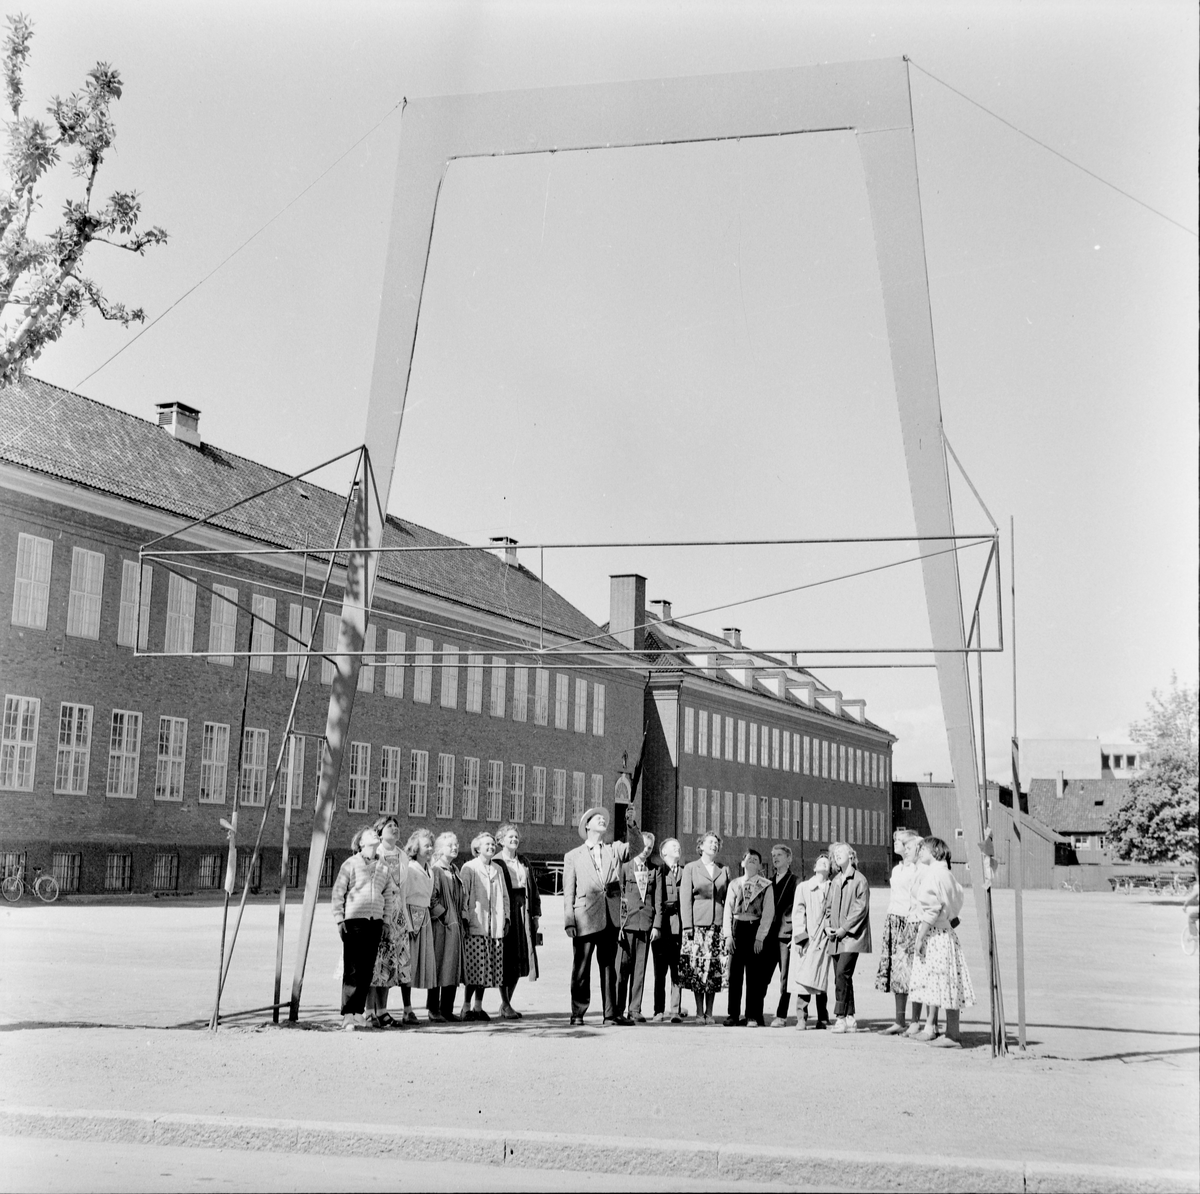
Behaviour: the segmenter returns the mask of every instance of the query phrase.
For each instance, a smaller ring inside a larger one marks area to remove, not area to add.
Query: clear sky
[[[399,135],[399,97],[794,66],[903,55],[1146,203],[1195,227],[1196,15],[1194,3],[581,4],[56,3],[28,5],[36,26],[28,109],[77,86],[97,58],[115,63],[125,78],[115,155],[99,185],[136,188],[172,242],[140,260],[97,247],[88,268],[113,296],[160,314],[381,120],[370,135],[162,322],[83,385],[78,384],[133,335],[94,318],[44,353],[35,374],[148,418],[168,398],[199,406],[205,439],[296,472],[362,439]],[[852,136],[824,136],[456,163],[443,191],[391,510],[471,542],[502,533],[530,541],[909,534],[912,527],[866,194]],[[1196,679],[1197,655],[1197,239],[1052,156],[914,68],[911,85],[943,409],[948,437],[999,523],[1016,518],[1021,734],[1121,739],[1153,687]],[[546,578],[599,622],[607,618],[608,573],[636,570],[681,614],[903,558],[905,545],[870,548],[549,553]],[[921,645],[929,640],[918,570],[911,566],[694,619],[709,629],[739,625],[748,644],[799,648]],[[949,777],[933,672],[830,669],[834,656],[802,655],[823,680],[867,701],[867,715],[897,734],[896,775]],[[987,660],[988,770],[1006,780],[1011,698],[1008,655]],[[954,499],[960,530],[984,528],[986,520],[960,485]],[[974,590],[983,560],[978,550],[963,555],[964,589]],[[65,184],[46,187],[50,215]]]

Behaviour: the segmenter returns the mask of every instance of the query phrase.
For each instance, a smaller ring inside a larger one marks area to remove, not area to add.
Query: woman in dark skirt
[[[502,1019],[520,1019],[522,1014],[512,1009],[511,1000],[519,978],[527,977],[536,982],[539,973],[536,951],[536,938],[541,912],[540,895],[537,889],[532,866],[526,857],[518,854],[520,843],[520,831],[513,823],[500,826],[497,836],[501,849],[496,858],[506,884],[510,910],[510,921],[504,940],[503,979],[500,989],[501,1002],[500,1015]]]
[[[698,843],[700,858],[684,867],[680,888],[680,913],[683,937],[679,969],[680,986],[692,989],[696,1000],[697,1016],[702,1024],[714,1024],[713,1007],[715,996],[725,985],[729,959],[722,931],[725,897],[730,881],[729,868],[717,863],[716,855],[721,846],[721,839],[715,832],[702,834]]]

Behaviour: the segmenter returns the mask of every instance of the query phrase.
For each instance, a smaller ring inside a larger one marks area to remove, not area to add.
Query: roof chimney
[[[646,578],[638,574],[610,575],[610,606],[609,633],[629,650],[642,651],[645,645],[645,594]]]
[[[1058,770],[1056,777],[1056,797],[1060,799],[1064,797],[1065,789],[1065,774],[1063,770]]]
[[[198,432],[198,421],[201,411],[179,402],[157,403],[158,425],[164,428],[176,439],[198,448],[203,445]]]
[[[662,622],[670,622],[672,619],[672,605],[671,601],[664,599],[656,599],[650,603],[659,607],[659,616]]]
[[[493,552],[508,566],[517,566],[518,562],[516,549],[518,540],[508,536],[492,536],[489,541],[493,544]]]
[[[726,627],[722,632],[725,639],[730,646],[740,649],[742,645],[740,628],[734,627]]]

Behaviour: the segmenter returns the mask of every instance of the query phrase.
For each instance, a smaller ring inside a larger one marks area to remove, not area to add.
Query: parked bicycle
[[[1067,879],[1062,881],[1061,889],[1077,893],[1082,893],[1082,884],[1078,881]]]
[[[34,895],[43,902],[53,903],[59,896],[59,885],[52,875],[44,874],[42,867],[36,867],[30,885]],[[24,894],[27,886],[24,877],[24,865],[22,864],[14,875],[7,876],[0,884],[0,892],[8,902],[18,902]]]

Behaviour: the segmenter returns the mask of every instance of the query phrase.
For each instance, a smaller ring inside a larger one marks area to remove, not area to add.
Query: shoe
[[[939,1034],[936,1029],[924,1028],[916,1034],[914,1039],[925,1042],[933,1042],[938,1038]]]
[[[458,1014],[451,1012],[442,1017],[444,1022],[451,1023],[455,1023],[460,1022],[461,1018]]]
[[[652,1016],[651,1022],[658,1023],[663,1022],[665,1018],[664,1013],[660,1012]]]
[[[473,1017],[474,1020],[484,1022],[489,1021],[493,1018],[481,1008],[474,1010]]]
[[[776,1015],[770,1023],[770,1027],[775,1028],[781,1028],[786,1027],[786,1018]]]
[[[517,1020],[521,1018],[520,1014],[510,1007],[508,1008],[502,1008],[499,1013],[499,1018],[505,1020]]]
[[[613,1021],[617,1026],[632,1026],[635,1022],[633,1019],[626,1015],[621,1014],[615,1017]]]
[[[399,1023],[406,1026],[415,1026],[420,1024],[421,1022],[411,1008],[406,1008]]]
[[[813,1026],[815,1030],[827,1030],[830,1028],[830,1024],[828,1020],[817,1020]]]
[[[614,1018],[603,1018],[601,1022],[601,1027],[613,1027],[618,1025],[618,1020]]]
[[[881,1035],[905,1035],[908,1027],[904,1024],[894,1022],[883,1029]]]
[[[427,1013],[428,1021],[437,1024],[446,1023],[446,1018],[438,1012],[430,1009]]]
[[[844,1031],[847,1033],[856,1033],[858,1030],[856,1020],[854,1016],[846,1016],[844,1024]]]
[[[961,1049],[962,1045],[960,1041],[943,1034],[930,1042],[931,1047]]]
[[[647,1023],[647,1018],[645,1017],[639,1012],[632,1017],[632,1021],[637,1024],[642,1024]]]
[[[846,1033],[846,1022],[844,1017],[837,1017],[830,1031],[834,1033]]]
[[[798,1017],[796,1025],[796,1029],[799,1031],[804,1031],[809,1028],[806,1017]]]
[[[355,1015],[351,1014],[344,1014],[342,1017],[342,1029],[345,1031],[355,1031],[359,1029],[360,1025]]]
[[[744,1022],[738,1020],[738,1018],[731,1016],[727,1016],[722,1022],[723,1026],[728,1027],[734,1027],[739,1026],[739,1024]]]
[[[750,1019],[749,1018],[741,1022],[741,1026],[752,1027],[757,1028],[765,1026],[762,1020]]]
[[[682,1018],[688,1018],[690,1014],[686,1010],[681,1008],[677,1014]]]
[[[584,1021],[582,1014],[576,1014],[572,1013],[570,1017],[570,1026],[583,1025]]]
[[[917,1037],[922,1030],[922,1023],[915,1021],[908,1026],[903,1035],[907,1038],[912,1039]]]
[[[673,1013],[670,1017],[670,1023],[675,1024],[682,1023],[682,1015],[679,1013]]]

